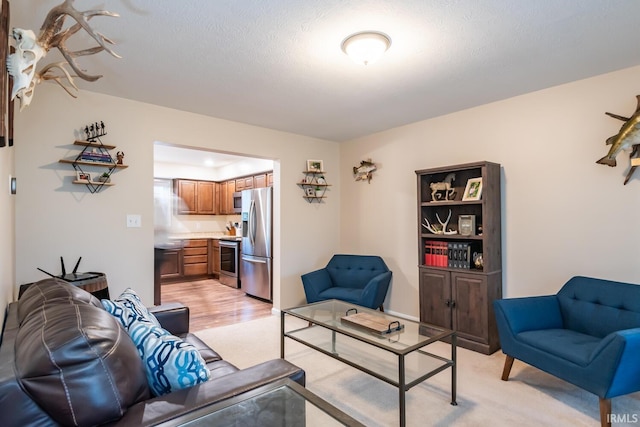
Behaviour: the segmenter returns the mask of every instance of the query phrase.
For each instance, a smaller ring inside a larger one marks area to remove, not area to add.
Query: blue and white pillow
[[[184,389],[209,380],[210,374],[205,362],[197,349],[192,345],[171,334],[160,327],[144,322],[135,322],[129,331],[131,337],[138,350],[146,370],[147,381],[150,388],[157,397],[179,389]]]
[[[128,287],[119,297],[114,300],[102,299],[101,303],[106,310],[120,321],[127,331],[137,322],[142,322],[151,324],[160,327],[160,323],[153,314],[149,312],[135,291]]]

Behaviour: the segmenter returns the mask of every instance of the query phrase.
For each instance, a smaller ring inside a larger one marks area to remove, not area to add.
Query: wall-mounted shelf
[[[326,198],[325,193],[327,189],[331,185],[326,183],[324,176],[326,172],[322,171],[308,171],[302,171],[305,175],[302,181],[296,184],[304,191],[303,198],[310,203],[316,202],[321,203],[324,198]]]
[[[117,169],[127,168],[128,166],[115,161],[109,152],[117,146],[104,144],[100,140],[99,136],[103,136],[107,133],[103,133],[93,137],[88,140],[78,140],[74,141],[74,145],[84,147],[75,159],[60,159],[58,163],[71,164],[76,172],[77,176],[84,175],[91,175],[90,171],[82,168],[90,167],[94,168],[107,169],[105,173],[99,172],[100,178],[104,174],[108,175],[105,178],[106,182],[100,181],[93,179],[76,179],[72,181],[73,184],[82,185],[86,185],[91,193],[99,192],[103,187],[116,185],[110,182],[110,178],[113,172]]]

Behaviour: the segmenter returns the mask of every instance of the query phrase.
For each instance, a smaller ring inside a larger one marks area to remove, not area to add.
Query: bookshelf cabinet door
[[[435,269],[421,268],[419,289],[420,299],[420,321],[450,329],[452,328],[452,321],[450,304],[452,300],[450,274],[449,272]]]
[[[453,325],[458,334],[462,338],[466,338],[488,344],[488,306],[487,277],[480,275],[474,275],[455,273],[451,273],[453,299],[457,302],[453,311]]]

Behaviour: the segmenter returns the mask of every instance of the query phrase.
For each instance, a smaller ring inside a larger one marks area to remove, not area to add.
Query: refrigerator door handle
[[[248,258],[242,257],[242,260],[247,262],[259,264],[266,264],[267,262],[268,261],[264,259],[260,259]]]
[[[255,217],[255,201],[251,200],[249,211],[249,230],[248,232],[250,241],[252,245],[255,245],[256,220]]]

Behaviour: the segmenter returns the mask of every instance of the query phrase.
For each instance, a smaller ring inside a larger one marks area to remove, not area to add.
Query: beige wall
[[[608,151],[603,141],[618,131],[623,122],[605,116],[604,111],[630,116],[636,108],[635,96],[640,93],[640,66],[572,83],[393,129],[346,143],[341,145],[341,219],[341,249],[346,252],[369,253],[382,255],[394,273],[391,291],[386,303],[390,310],[418,317],[418,279],[416,183],[414,170],[484,160],[502,164],[503,278],[504,295],[509,297],[553,293],[573,275],[584,275],[640,283],[640,264],[638,260],[640,196],[640,170],[631,182],[622,186],[629,166],[628,153],[619,154],[616,169],[594,163]],[[368,157],[379,165],[371,184],[353,181],[350,168]]]
[[[274,159],[274,176],[277,183],[274,198],[274,257],[275,308],[286,307],[305,301],[299,275],[324,264],[339,247],[339,203],[340,199],[339,144],[203,116],[89,92],[81,92],[78,99],[71,98],[55,85],[45,84],[38,87],[32,105],[16,115],[16,173],[20,181],[20,189],[16,201],[16,284],[28,282],[45,277],[36,267],[59,273],[59,256],[64,256],[69,269],[79,256],[83,257],[80,271],[105,271],[112,295],[117,295],[129,285],[140,292],[146,304],[152,302],[153,272],[153,142],[157,141]],[[102,142],[115,145],[126,154],[125,161],[129,168],[117,171],[111,179],[116,185],[96,194],[89,194],[85,187],[71,184],[74,174],[71,165],[57,163],[58,159],[72,156],[79,152],[72,144],[83,124],[101,120],[106,123],[108,134]],[[323,159],[333,191],[324,204],[307,204],[296,184],[301,179],[306,159]],[[126,214],[142,214],[142,228],[125,228]]]
[[[14,171],[14,148],[6,146],[0,149],[0,307],[4,308],[8,302],[12,301],[14,297],[15,267],[15,254],[14,250],[15,246],[15,217],[14,213],[16,196],[10,194],[9,188],[10,177],[15,176]]]

